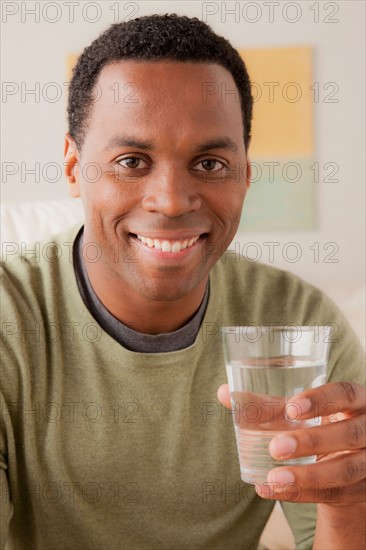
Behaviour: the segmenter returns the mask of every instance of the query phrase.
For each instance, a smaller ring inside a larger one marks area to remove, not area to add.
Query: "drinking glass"
[[[277,466],[307,464],[315,462],[317,456],[311,456],[285,460],[276,460],[269,454],[269,445],[272,438],[279,434],[302,428],[307,428],[320,425],[321,419],[314,413],[311,419],[300,420],[301,408],[296,402],[287,403],[289,399],[306,390],[325,384],[331,327],[327,326],[308,327],[304,326],[277,327],[269,326],[228,326],[221,329],[236,439],[242,479],[249,483],[262,483],[266,480],[268,471]],[[290,407],[294,409],[289,419],[288,412]]]

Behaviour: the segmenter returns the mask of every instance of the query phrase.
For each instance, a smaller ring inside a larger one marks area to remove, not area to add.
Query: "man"
[[[112,26],[85,50],[77,62],[69,92],[69,130],[65,143],[66,172],[72,196],[82,198],[86,223],[57,236],[46,257],[16,258],[4,266],[4,327],[16,323],[17,330],[5,330],[2,376],[2,548],[23,549],[130,549],[255,548],[276,500],[282,500],[299,548],[362,548],[364,544],[365,434],[365,402],[362,351],[351,329],[337,308],[319,291],[290,274],[270,267],[246,262],[224,253],[236,234],[251,175],[248,154],[252,105],[249,80],[244,64],[230,44],[197,19],[168,15],[144,17]],[[283,439],[272,440],[271,451],[275,457],[318,455],[318,464],[271,470],[268,484],[254,487],[241,482],[232,419],[215,398],[229,406],[220,329],[222,325],[280,324],[321,325],[332,322],[337,330],[331,348],[327,385],[306,392],[303,403],[325,415],[341,413],[343,421],[295,432],[292,448],[285,448]],[[204,95],[208,83],[219,83],[227,89],[238,89],[239,102],[231,93],[223,103],[219,94]],[[283,491],[291,479],[298,491]]]

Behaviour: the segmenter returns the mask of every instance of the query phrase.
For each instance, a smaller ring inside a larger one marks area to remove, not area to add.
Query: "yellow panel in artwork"
[[[313,84],[312,65],[312,55],[313,51],[311,47],[291,47],[246,49],[237,49],[245,62],[251,79],[254,104],[252,135],[252,143],[250,148],[251,158],[257,158],[271,156],[301,157],[312,155],[314,146],[313,127],[313,106],[314,96],[311,88]]]
[[[77,60],[79,56],[79,54],[68,54],[67,57],[67,77],[68,81],[70,81],[72,77],[72,70],[75,65]]]

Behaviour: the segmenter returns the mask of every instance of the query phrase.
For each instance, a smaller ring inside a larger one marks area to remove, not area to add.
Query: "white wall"
[[[2,202],[18,202],[67,198],[67,187],[63,176],[56,182],[45,181],[42,172],[49,162],[63,164],[63,136],[66,129],[66,55],[70,52],[79,52],[110,24],[128,17],[134,12],[135,16],[153,13],[176,13],[203,18],[203,13],[216,12],[205,19],[216,31],[229,39],[235,47],[251,48],[260,46],[311,45],[315,48],[314,81],[319,82],[320,88],[329,81],[339,85],[338,103],[315,103],[316,159],[321,165],[335,161],[339,166],[339,183],[319,183],[317,190],[318,226],[316,231],[238,234],[235,240],[242,246],[249,242],[258,243],[262,251],[262,261],[269,262],[268,248],[263,242],[280,242],[275,251],[274,264],[294,272],[323,288],[333,285],[360,284],[364,281],[365,243],[364,206],[365,201],[364,126],[365,2],[348,0],[339,2],[163,2],[74,2],[74,19],[71,23],[70,2],[2,2],[2,78],[8,90],[13,86],[14,95],[3,96],[2,103]],[[283,246],[290,242],[297,242],[303,255],[297,263],[291,263],[282,257]],[[340,247],[335,256],[337,263],[324,263],[327,251],[322,248],[330,241]],[[37,82],[42,92],[37,102],[34,95],[22,96],[21,92],[35,87]],[[35,181],[35,176],[23,173],[25,168],[33,168],[39,162],[40,182]],[[56,88],[48,86],[54,81],[63,92],[58,101],[51,101]],[[314,252],[308,248],[319,242],[320,259],[314,262]],[[4,168],[17,170],[16,174],[5,177]],[[49,181],[57,175],[50,167],[46,173]],[[38,8],[39,21],[29,11]],[[236,14],[225,13],[225,9],[237,9]],[[301,14],[297,22],[287,22]],[[326,18],[339,21],[325,23]],[[120,12],[118,20],[116,10],[118,4]],[[319,10],[318,23],[315,9]],[[258,16],[258,22],[252,22]]]

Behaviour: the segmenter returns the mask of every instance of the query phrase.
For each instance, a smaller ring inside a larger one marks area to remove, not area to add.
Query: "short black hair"
[[[80,151],[84,140],[93,97],[94,87],[103,67],[112,62],[123,60],[132,60],[149,61],[165,60],[181,62],[202,62],[215,63],[227,69],[232,75],[239,92],[244,130],[244,143],[247,151],[250,142],[253,99],[252,100],[250,80],[244,62],[235,48],[225,38],[214,33],[210,26],[196,18],[173,14],[156,14],[137,18],[124,22],[113,24],[106,30],[82,52],[74,68],[69,90],[68,105],[68,117],[69,131]]]

